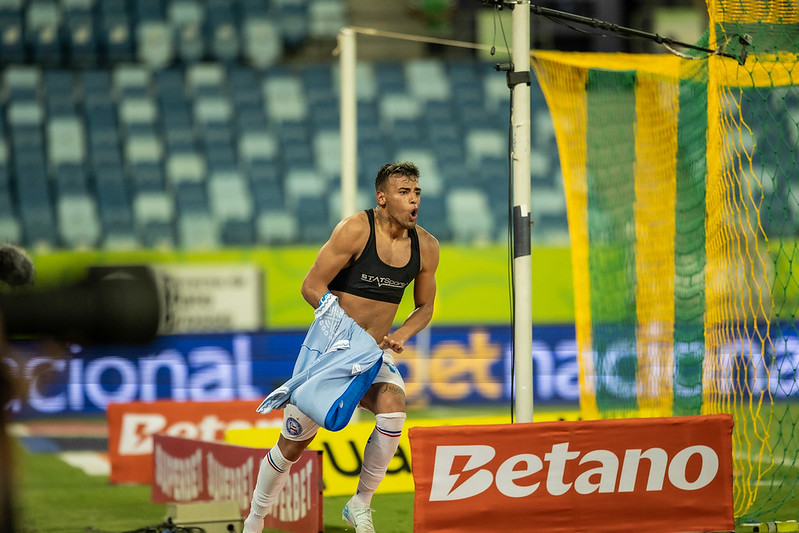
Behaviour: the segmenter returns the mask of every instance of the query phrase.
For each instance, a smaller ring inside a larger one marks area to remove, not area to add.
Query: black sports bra
[[[383,301],[397,304],[401,301],[405,288],[416,276],[420,270],[420,256],[418,235],[415,228],[408,231],[411,242],[411,255],[407,264],[402,267],[394,267],[385,263],[379,258],[376,246],[374,213],[373,209],[365,210],[370,226],[370,233],[369,238],[362,252],[356,261],[351,265],[342,269],[328,285],[329,289],[343,292],[374,300]]]

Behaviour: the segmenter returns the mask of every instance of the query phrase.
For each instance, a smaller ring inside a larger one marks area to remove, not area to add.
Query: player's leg
[[[319,427],[313,421],[294,406],[289,404],[284,410],[284,419],[281,434],[276,445],[268,451],[261,463],[256,485],[251,502],[250,512],[244,523],[243,533],[261,533],[264,527],[264,519],[277,499],[289,476],[291,467],[300,457],[303,451],[313,439]]]
[[[344,508],[343,519],[356,527],[356,533],[373,531],[370,508],[372,497],[386,474],[388,466],[396,452],[405,420],[405,387],[402,378],[393,363],[393,359],[387,354],[380,372],[362,400],[361,405],[375,414],[375,427],[366,444],[357,492]]]

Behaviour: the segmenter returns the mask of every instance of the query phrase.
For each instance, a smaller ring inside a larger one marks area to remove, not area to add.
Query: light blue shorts
[[[311,419],[290,402],[284,409],[283,423],[281,431],[281,435],[287,439],[293,441],[303,441],[314,437],[320,426]],[[385,350],[383,356],[383,363],[373,383],[390,383],[400,387],[405,393],[405,383],[399,371],[394,363],[393,353],[389,350]]]

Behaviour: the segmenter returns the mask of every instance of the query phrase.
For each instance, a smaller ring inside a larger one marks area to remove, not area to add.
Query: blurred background
[[[103,414],[108,403],[164,399],[193,400],[251,399],[263,396],[289,376],[299,344],[312,317],[298,289],[318,249],[341,216],[341,150],[337,35],[344,25],[405,34],[410,40],[357,34],[358,209],[373,207],[375,171],[386,162],[411,159],[421,168],[424,193],[420,221],[442,244],[437,310],[430,327],[414,340],[402,361],[412,403],[506,403],[512,400],[508,239],[508,136],[510,90],[495,64],[509,59],[511,12],[474,0],[410,0],[391,3],[345,0],[0,0],[0,242],[20,245],[32,255],[40,288],[149,268],[156,272],[164,304],[158,338],[146,347],[63,345],[58,353],[20,342],[15,357],[6,357],[13,375],[27,384],[11,407],[16,418]],[[569,236],[559,158],[550,115],[535,78],[532,84],[533,351],[536,401],[575,403],[578,396]],[[696,1],[561,0],[540,5],[693,42],[699,40],[707,21],[703,2]],[[663,52],[649,41],[606,36],[591,28],[532,16],[532,48],[614,52]],[[427,42],[429,38],[494,46],[494,52]],[[397,319],[402,320],[412,308],[406,297]]]

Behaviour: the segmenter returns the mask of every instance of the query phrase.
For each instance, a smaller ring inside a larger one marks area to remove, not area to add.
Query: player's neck
[[[386,213],[385,210],[379,207],[374,208],[376,228],[382,233],[392,240],[399,240],[407,237],[408,233],[407,229],[400,224]]]

